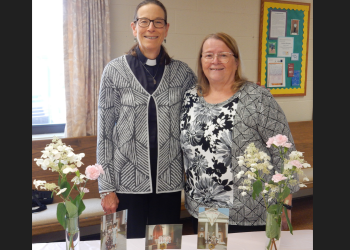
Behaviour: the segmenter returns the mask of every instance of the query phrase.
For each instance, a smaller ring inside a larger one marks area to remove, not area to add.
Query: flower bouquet
[[[77,250],[79,241],[79,235],[78,218],[85,208],[83,201],[84,194],[90,191],[85,187],[88,180],[96,180],[100,174],[104,174],[102,166],[97,164],[86,167],[85,174],[80,173],[78,168],[82,166],[81,160],[85,155],[84,153],[74,154],[72,148],[62,143],[61,139],[54,137],[51,143],[45,147],[45,151],[41,151],[43,154],[39,160],[35,158],[36,164],[44,170],[48,169],[58,173],[58,180],[57,185],[54,183],[47,183],[43,180],[34,180],[33,184],[35,185],[36,189],[40,188],[46,190],[52,191],[52,195],[55,194],[62,198],[63,202],[57,205],[57,219],[66,231],[66,235],[67,249],[73,249]],[[70,196],[73,189],[77,190],[80,193],[74,198]],[[71,174],[75,174],[71,181],[73,184],[71,186],[66,176]]]
[[[286,158],[286,154],[288,150],[292,145],[286,136],[278,134],[267,141],[267,148],[274,147],[279,151],[280,157],[282,161],[282,165],[279,174],[276,170],[270,181],[266,182],[263,177],[270,174],[270,171],[274,168],[270,163],[270,157],[264,152],[259,151],[255,146],[254,143],[249,144],[244,152],[244,156],[237,157],[239,166],[245,166],[249,169],[247,172],[241,171],[235,176],[241,178],[244,174],[248,179],[244,179],[239,189],[242,189],[241,195],[245,196],[248,192],[252,191],[252,196],[254,200],[261,195],[262,195],[267,212],[266,225],[266,235],[269,240],[268,241],[266,249],[277,249],[276,242],[279,241],[281,229],[282,213],[283,208],[290,233],[293,234],[293,230],[286,207],[289,201],[285,200],[290,193],[290,187],[298,185],[301,187],[306,187],[306,184],[300,184],[296,177],[304,175],[302,168],[312,167],[303,158],[303,152],[293,151]],[[308,177],[304,177],[303,180],[308,181]]]

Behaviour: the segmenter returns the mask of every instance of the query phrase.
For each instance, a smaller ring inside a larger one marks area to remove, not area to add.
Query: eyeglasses
[[[203,58],[205,62],[212,62],[214,59],[216,55],[218,62],[223,63],[227,63],[229,60],[229,58],[231,55],[234,56],[234,54],[229,52],[221,52],[216,54],[212,53],[206,53],[202,54],[202,58]]]
[[[165,19],[161,19],[151,20],[147,18],[137,18],[135,22],[137,22],[139,26],[145,28],[149,26],[152,21],[155,28],[163,28],[165,26],[166,22],[166,20]]]

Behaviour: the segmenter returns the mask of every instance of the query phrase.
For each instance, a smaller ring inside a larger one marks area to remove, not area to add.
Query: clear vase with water
[[[266,221],[266,226],[265,233],[266,235],[265,250],[279,250],[280,248],[281,225],[281,218],[282,214],[274,214],[267,212]]]
[[[79,217],[77,216],[75,217],[71,217],[73,218],[66,217],[65,221],[66,223],[65,233],[66,243],[66,250],[79,250],[80,235],[79,224]]]

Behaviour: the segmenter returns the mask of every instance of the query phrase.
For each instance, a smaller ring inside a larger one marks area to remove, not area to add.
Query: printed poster
[[[100,237],[101,243],[100,250],[127,250],[126,244],[127,240],[126,230],[127,232],[127,209],[112,214],[108,214],[101,217],[101,233]]]
[[[229,208],[213,208],[199,207],[198,212],[198,228],[197,249],[227,249],[228,224],[229,220]]]
[[[145,250],[166,249],[181,249],[182,237],[182,224],[161,224],[157,225],[146,225],[145,249]]]

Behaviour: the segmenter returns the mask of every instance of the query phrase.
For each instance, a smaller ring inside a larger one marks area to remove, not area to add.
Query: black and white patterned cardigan
[[[242,185],[243,177],[238,179],[235,175],[242,170],[246,173],[247,169],[245,166],[239,167],[237,157],[243,155],[245,150],[249,144],[253,142],[258,149],[266,153],[271,157],[270,163],[275,167],[270,176],[265,177],[267,181],[271,180],[274,171],[280,172],[281,162],[278,150],[273,147],[267,149],[266,143],[270,137],[280,134],[286,135],[292,144],[287,153],[288,154],[292,151],[296,150],[293,139],[287,120],[283,111],[272,95],[267,89],[260,87],[256,84],[251,82],[246,82],[235,94],[239,99],[235,117],[234,117],[231,147],[232,159],[233,188],[234,196],[233,207],[229,211],[229,224],[234,225],[244,225],[248,226],[255,225],[265,225],[266,211],[262,197],[254,200],[249,192],[245,197],[239,194],[243,191],[237,188]],[[199,205],[196,201],[187,199],[185,207],[189,210],[190,214],[197,214]],[[299,185],[291,187],[291,194],[299,190]],[[295,178],[299,178],[296,174]]]
[[[150,171],[148,127],[148,106],[151,95],[145,90],[134,75],[128,64],[125,55],[113,60],[107,64],[102,74],[98,106],[97,163],[103,166],[105,174],[100,176],[98,180],[99,192],[115,191],[119,193],[152,193],[152,188]],[[197,79],[194,73],[186,63],[172,59],[170,64],[165,67],[162,79],[158,87],[152,95],[156,103],[158,126],[158,162],[156,186],[156,193],[174,192],[182,190],[184,185],[183,176],[183,162],[179,139],[180,135],[180,111],[184,92],[196,83]]]

